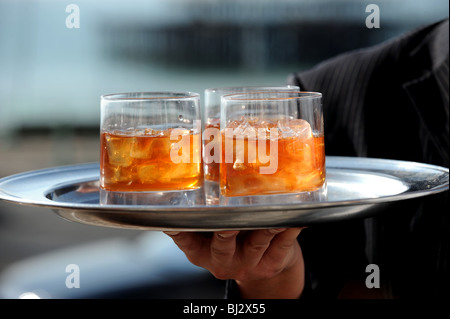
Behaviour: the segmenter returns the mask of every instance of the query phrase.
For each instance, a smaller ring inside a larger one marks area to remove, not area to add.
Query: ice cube
[[[155,129],[151,127],[139,127],[139,128],[133,131],[133,135],[136,136],[156,137],[161,136],[165,136],[166,134],[164,130],[159,129]]]
[[[290,186],[288,183],[288,179],[271,175],[261,175],[258,181],[258,188],[261,190],[259,191],[267,194],[272,193],[276,193],[289,191]]]
[[[255,119],[251,119],[247,120],[245,117],[241,117],[241,121],[234,121],[229,124],[232,124],[227,126],[233,128],[233,133],[237,138],[242,137],[255,138],[257,133],[256,129],[252,125],[255,121]]]
[[[162,174],[157,180],[163,183],[171,183],[188,178],[196,177],[201,174],[201,165],[199,164],[183,163],[179,163],[169,168],[164,170]]]
[[[237,158],[234,163],[233,165],[233,169],[237,171],[241,171],[246,169],[247,168],[244,162],[239,158]]]
[[[310,138],[313,136],[310,124],[306,121],[302,119],[292,119],[288,120],[278,120],[278,129],[281,131],[282,137],[289,137]]]
[[[117,166],[113,168],[112,167],[113,176],[112,174],[111,180],[110,182],[112,183],[127,182],[129,174],[128,173],[128,169],[125,167]]]
[[[137,172],[139,179],[141,183],[153,183],[156,181],[160,174],[157,166],[155,165],[142,165],[137,168]]]
[[[106,146],[108,154],[110,164],[120,166],[126,167],[132,165],[132,160],[130,156],[130,152],[135,138],[125,137],[121,136],[121,137],[106,136]]]
[[[235,120],[228,122],[226,126],[226,128],[229,128],[234,129],[238,127],[240,125],[241,121],[239,120]]]
[[[158,132],[158,131],[151,128],[145,128],[144,130],[144,134],[149,136],[153,136],[157,134]]]
[[[157,138],[152,141],[152,158],[154,159],[158,158],[165,159],[169,156],[170,156],[170,152],[172,145],[172,143],[169,138]]]
[[[312,156],[313,138],[294,138],[289,139],[285,145],[285,151],[286,151],[285,155],[291,158],[288,160],[293,161],[293,165],[299,165],[298,170],[304,170],[307,169],[308,171],[311,164]]]
[[[140,138],[135,138],[130,150],[130,156],[133,158],[140,159],[144,159],[151,158],[153,152],[152,145],[152,139],[148,137],[138,137]]]

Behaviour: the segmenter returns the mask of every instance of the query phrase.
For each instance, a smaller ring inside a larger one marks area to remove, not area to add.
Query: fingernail
[[[170,236],[174,236],[180,233],[181,232],[173,231],[165,231],[164,233]]]
[[[279,228],[275,229],[269,229],[269,232],[273,234],[277,234],[282,232],[286,230],[286,228]]]
[[[229,232],[227,233],[217,233],[217,236],[224,239],[227,238],[229,238],[236,235],[238,233],[236,232]]]

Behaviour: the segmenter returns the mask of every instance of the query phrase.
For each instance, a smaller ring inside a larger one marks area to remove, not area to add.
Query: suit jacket
[[[288,84],[298,85],[304,91],[318,91],[323,93],[326,155],[339,155],[397,159],[427,163],[449,167],[449,24],[448,19],[372,47],[346,53],[326,61],[309,70],[291,74],[288,79]],[[450,281],[449,276],[450,219],[448,212],[448,192],[393,204],[375,217],[329,225],[313,226],[303,231],[299,239],[303,251],[309,286],[304,295],[333,298],[343,295],[343,287],[350,287],[359,294],[373,296],[373,290],[365,288],[366,266],[370,263],[378,264],[380,271],[381,287],[377,292],[380,297],[441,297],[448,294]],[[359,284],[349,285],[352,281]]]

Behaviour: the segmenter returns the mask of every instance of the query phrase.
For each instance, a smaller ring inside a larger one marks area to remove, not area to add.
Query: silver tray
[[[13,203],[50,208],[65,219],[80,223],[108,227],[148,230],[212,231],[230,229],[256,229],[278,227],[295,227],[367,217],[373,215],[384,205],[397,201],[429,195],[449,190],[449,168],[412,162],[369,158],[327,156],[326,160],[328,188],[328,200],[323,202],[314,202],[291,204],[223,206],[203,205],[185,207],[173,206],[99,205],[99,163],[93,163],[57,167],[21,173],[0,179],[0,199]]]

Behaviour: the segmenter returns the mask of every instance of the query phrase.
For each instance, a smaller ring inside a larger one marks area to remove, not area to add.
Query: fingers
[[[302,228],[294,228],[290,229],[270,229],[246,231],[221,231],[207,234],[198,232],[165,232],[186,255],[193,264],[207,269],[216,277],[220,279],[239,278],[270,278],[297,261],[301,251],[296,239]]]
[[[282,232],[275,236],[270,245],[266,251],[261,261],[265,264],[265,266],[274,271],[279,268],[282,269],[290,263],[294,262],[296,257],[295,254],[299,252],[299,249],[294,249],[295,244],[298,246],[297,238],[303,228],[291,228]]]
[[[167,235],[170,236],[177,245],[181,250],[186,251],[194,250],[198,249],[201,244],[197,237],[198,237],[196,233],[186,232],[166,231],[168,232],[163,232]]]
[[[186,255],[189,260],[194,264],[210,270],[214,275],[221,276],[225,276],[232,264],[235,251],[236,251],[236,238],[239,232],[240,231],[222,231],[213,233],[212,236],[206,236],[202,233],[192,232],[176,232],[168,231],[164,233],[172,238],[175,243]]]
[[[193,264],[197,265],[202,266],[203,260],[207,259],[209,254],[209,239],[200,233],[192,232],[186,232],[166,231],[165,234],[172,238],[175,244],[184,252],[187,257]]]
[[[273,238],[278,234],[286,230],[284,229],[264,229],[262,230],[256,230],[250,233],[244,242],[243,253],[247,264],[252,267],[256,266],[260,261],[263,256],[270,245]]]
[[[236,251],[236,238],[239,232],[240,231],[223,231],[219,232],[216,232],[211,239],[210,251],[211,255],[212,265],[219,265],[223,267],[227,267],[231,265]]]

